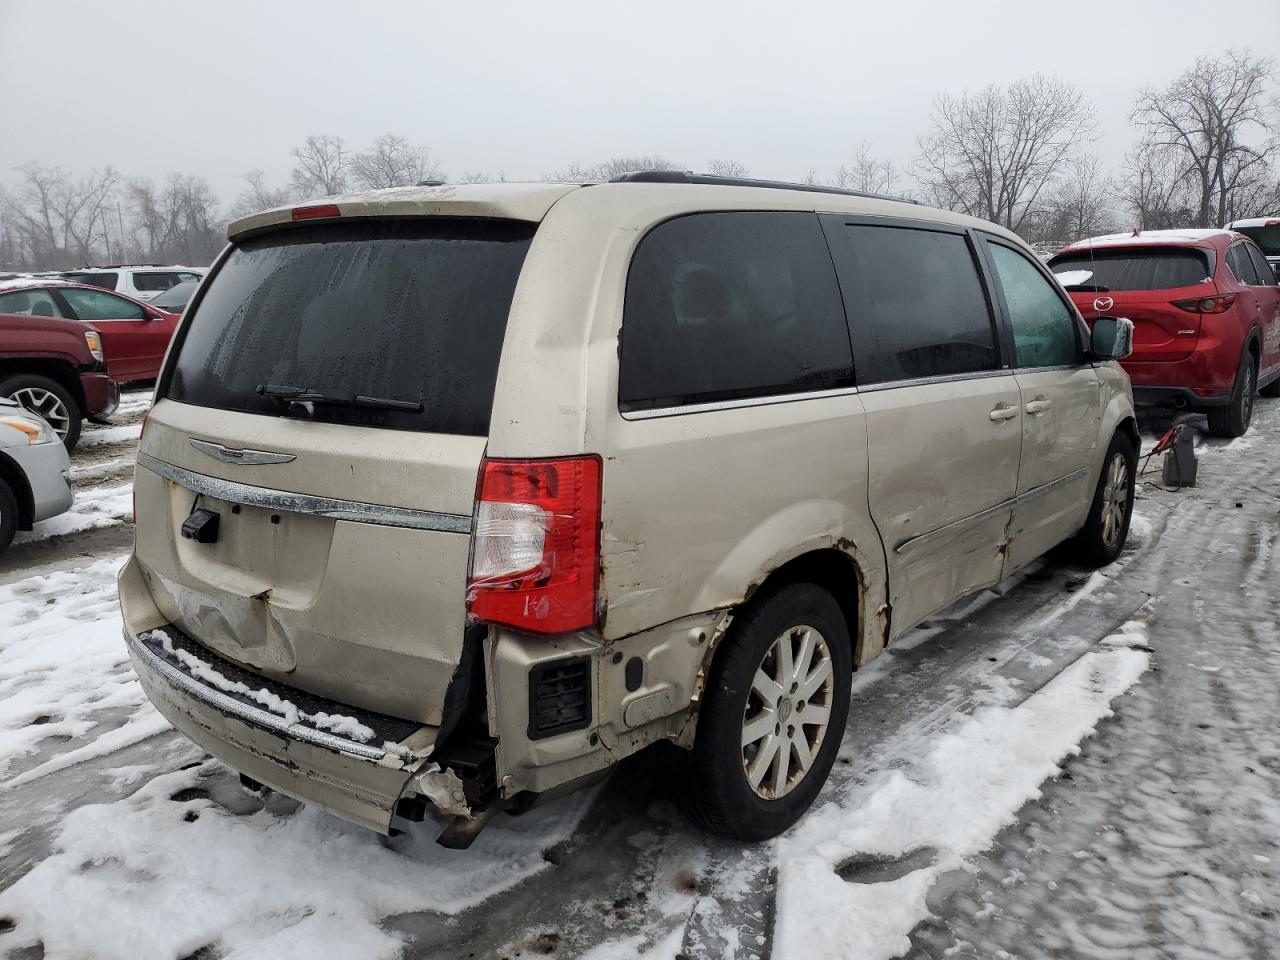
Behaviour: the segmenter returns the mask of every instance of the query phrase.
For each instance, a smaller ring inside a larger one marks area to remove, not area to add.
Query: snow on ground
[[[855,957],[865,960],[897,956],[910,948],[909,932],[930,914],[925,900],[929,887],[943,874],[962,865],[965,858],[984,849],[1002,826],[1012,821],[1025,802],[1038,796],[1040,783],[1058,773],[1058,766],[1110,711],[1110,702],[1136,682],[1149,663],[1147,653],[1125,648],[1087,653],[1036,693],[1015,707],[983,707],[935,741],[930,751],[909,768],[893,770],[814,809],[778,843],[779,893],[775,949],[784,957]],[[1145,628],[1135,621],[1109,641],[1145,643]]]
[[[9,778],[0,789],[8,789],[50,771],[159,733],[168,727],[148,703],[133,673],[121,638],[115,577],[125,558],[118,556],[0,587],[0,776]],[[64,741],[77,745],[15,776],[9,768],[45,745]],[[123,714],[124,722],[104,730],[104,714]]]
[[[87,489],[77,487],[71,508],[68,512],[35,524],[31,531],[21,531],[15,535],[14,544],[21,544],[119,524],[132,517],[132,481],[121,485],[92,487]]]
[[[88,451],[100,447],[134,441],[140,437],[143,425],[139,422],[115,426],[111,426],[91,431],[86,430],[82,435],[77,447],[77,451],[83,450]]]
[[[392,914],[424,909],[450,915],[486,900],[550,866],[542,851],[570,837],[593,797],[589,791],[489,827],[468,851],[441,849],[426,833],[387,840],[309,806],[237,814],[209,798],[201,783],[224,768],[213,760],[153,778],[125,800],[80,807],[69,814],[56,841],[56,850],[0,896],[0,915],[20,918],[5,947],[42,946],[46,956],[130,960],[183,957],[216,942],[221,956],[344,960],[397,957],[404,945],[401,938],[379,927],[379,920]]]

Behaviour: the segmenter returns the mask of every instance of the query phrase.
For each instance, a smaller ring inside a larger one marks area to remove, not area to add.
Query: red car
[[[87,323],[100,333],[108,374],[119,383],[156,379],[180,315],[161,310],[131,298],[90,285],[56,280],[19,279],[0,283],[0,315],[9,314],[61,317]]]
[[[37,313],[9,312],[0,314],[0,394],[41,415],[56,431],[68,449],[74,448],[79,437],[83,418],[102,422],[116,410],[119,400],[119,387],[107,374],[99,332],[80,322]]]
[[[1248,237],[1230,230],[1161,230],[1094,238],[1058,250],[1048,263],[1087,321],[1103,315],[1131,318],[1135,326],[1132,356],[1121,362],[1130,375],[1136,402],[1151,404],[1170,404],[1207,413],[1212,432],[1236,438],[1248,429],[1257,390],[1268,396],[1280,395],[1280,289],[1264,255]]]

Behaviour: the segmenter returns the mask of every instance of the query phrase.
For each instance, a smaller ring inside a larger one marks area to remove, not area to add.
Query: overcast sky
[[[1232,42],[1280,60],[1280,30],[1270,18],[1275,0],[1210,5],[1201,0],[1011,0],[748,3],[697,2],[427,2],[319,0],[0,0],[0,183],[14,183],[19,165],[35,160],[80,171],[112,164],[127,176],[163,177],[169,171],[203,174],[228,199],[240,190],[239,174],[260,167],[273,185],[288,180],[291,147],[310,133],[341,134],[353,148],[388,130],[429,145],[451,175],[475,170],[522,180],[618,154],[657,153],[699,170],[712,158],[737,159],[756,176],[797,180],[813,167],[826,180],[863,140],[880,156],[907,163],[938,91],[960,92],[1042,71],[1076,83],[1097,107],[1102,134],[1094,149],[1116,164],[1132,137],[1126,114],[1140,84],[1164,84],[1202,54],[1218,54]]]

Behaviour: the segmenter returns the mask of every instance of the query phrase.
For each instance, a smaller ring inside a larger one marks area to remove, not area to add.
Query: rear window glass
[[[96,286],[109,290],[116,290],[118,278],[118,273],[106,273],[94,272],[92,273],[70,273],[64,274],[65,279]]]
[[[645,235],[634,256],[627,281],[621,344],[619,399],[621,409],[630,410],[817,390],[852,383],[851,349],[836,280],[817,217],[812,213],[729,212],[690,215],[663,223]]]
[[[1199,284],[1208,278],[1210,273],[1208,260],[1204,252],[1193,249],[1126,249],[1085,251],[1054,258],[1049,265],[1066,290],[1081,292],[1109,292],[1169,289]]]
[[[962,234],[883,226],[841,224],[828,230],[853,335],[859,385],[954,375],[998,369],[999,355],[992,315],[968,241]]]
[[[501,349],[516,283],[536,225],[519,222],[421,218],[317,225],[277,232],[245,241],[234,248],[210,282],[189,319],[167,383],[167,396],[178,401],[209,407],[384,428],[481,436],[487,434]],[[334,402],[291,402],[262,395],[260,387],[295,387],[333,398]],[[420,409],[385,409],[353,398],[358,397],[420,405]]]
[[[1280,226],[1261,226],[1259,227],[1238,227],[1234,229],[1248,237],[1255,242],[1267,257],[1280,257]]]

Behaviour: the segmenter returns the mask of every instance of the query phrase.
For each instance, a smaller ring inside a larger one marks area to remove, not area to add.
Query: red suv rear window
[[[1089,292],[1107,292],[1170,289],[1195,285],[1209,278],[1212,272],[1206,251],[1194,248],[1125,248],[1121,250],[1084,251],[1065,254],[1050,261],[1050,268],[1068,291]]]

